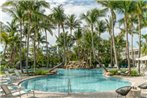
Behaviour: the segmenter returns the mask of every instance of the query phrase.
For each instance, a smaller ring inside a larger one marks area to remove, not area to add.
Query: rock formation
[[[64,68],[67,69],[71,69],[84,68],[90,68],[90,66],[88,66],[88,64],[84,61],[69,61],[65,66],[64,64]]]

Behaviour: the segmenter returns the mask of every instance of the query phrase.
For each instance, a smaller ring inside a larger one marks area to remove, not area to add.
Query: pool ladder
[[[67,84],[68,88],[68,95],[70,95],[72,91],[71,88],[71,83],[69,78],[68,80],[68,86]]]

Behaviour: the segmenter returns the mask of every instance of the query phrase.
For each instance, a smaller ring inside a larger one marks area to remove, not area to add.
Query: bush
[[[131,70],[130,76],[139,76],[138,72],[135,70]]]
[[[110,75],[117,75],[118,73],[119,72],[115,69],[113,70],[108,71],[112,74]]]
[[[10,68],[6,65],[1,65],[0,68],[0,72],[3,73],[6,69]]]
[[[127,69],[122,69],[120,70],[115,69],[108,71],[113,75],[123,75],[127,76],[129,74],[125,73],[127,72]],[[130,75],[131,76],[139,76],[138,72],[136,70],[132,69]]]
[[[44,75],[48,74],[48,70],[35,70],[37,71],[33,74],[38,75]]]

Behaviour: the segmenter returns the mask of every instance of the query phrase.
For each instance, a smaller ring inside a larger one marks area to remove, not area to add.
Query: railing
[[[68,80],[68,86],[67,84],[68,88],[68,95],[70,95],[72,91],[71,88],[71,83],[69,78]]]

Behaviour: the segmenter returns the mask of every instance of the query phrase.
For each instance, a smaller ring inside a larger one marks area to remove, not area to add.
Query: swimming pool
[[[71,93],[72,92],[102,92],[113,91],[120,87],[124,86],[128,86],[132,84],[131,83],[125,80],[119,78],[111,77],[105,77],[103,74],[103,70],[101,69],[90,69],[92,70],[84,69],[72,69],[68,70],[64,69],[59,69],[57,73],[58,74],[34,78],[26,80],[21,83],[21,86],[25,88],[25,89],[29,89],[41,91],[48,92],[68,92],[70,86]]]

